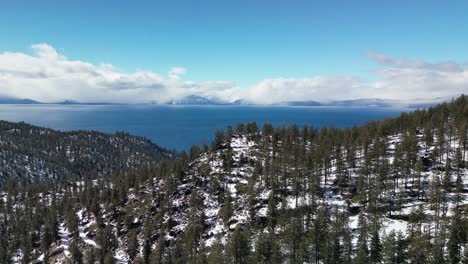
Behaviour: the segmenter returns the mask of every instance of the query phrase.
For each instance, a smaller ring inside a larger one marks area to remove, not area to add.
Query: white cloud
[[[101,101],[137,103],[154,101],[163,102],[182,97],[194,93],[208,94],[210,90],[220,98],[228,100],[230,96],[226,96],[221,92],[232,88],[225,82],[215,82],[197,83],[183,80],[179,78],[186,73],[186,68],[175,67],[170,70],[167,77],[148,71],[139,71],[132,73],[124,73],[116,69],[113,65],[107,64],[98,65],[76,60],[70,60],[60,54],[51,46],[47,44],[37,44],[32,46],[33,53],[29,54],[13,52],[5,52],[0,54],[0,96],[5,96],[23,98],[30,98],[41,101],[48,102],[60,101],[69,99],[87,102],[94,102]]]
[[[37,44],[32,46],[32,54],[16,52],[0,52],[0,96],[28,98],[46,102],[60,101],[69,99],[86,102],[115,102],[138,103],[155,101],[164,102],[190,95],[198,95],[221,100],[232,101],[242,98],[254,103],[265,104],[289,101],[322,101],[346,99],[371,98],[405,99],[428,98],[451,96],[468,92],[468,71],[463,65],[452,62],[432,63],[401,58],[392,58],[381,54],[369,52],[367,56],[381,64],[383,68],[373,71],[378,81],[367,81],[355,76],[316,76],[305,78],[275,78],[262,80],[251,87],[240,88],[230,81],[213,81],[199,82],[189,81],[182,78],[188,71],[182,67],[170,68],[166,76],[150,71],[138,71],[126,74],[110,64],[98,65],[77,60],[70,60],[47,44]]]
[[[263,80],[249,90],[248,97],[247,97],[249,101],[265,104],[292,101],[327,101],[339,98],[350,98],[356,90],[361,88],[362,83],[358,78],[352,77],[335,77],[319,76],[317,77],[307,78],[301,79],[281,78]]]
[[[322,101],[367,98],[377,98],[407,100],[426,99],[455,96],[468,92],[468,70],[461,65],[454,62],[430,63],[422,61],[388,57],[381,54],[369,52],[367,56],[385,66],[385,67],[374,71],[374,75],[378,77],[378,81],[365,81],[358,77],[346,76],[322,76],[300,79],[279,78],[263,80],[250,89],[248,96],[251,102],[268,103],[291,101]]]
[[[386,69],[375,70],[375,74],[383,80],[371,84],[371,88],[368,93],[374,97],[382,97],[394,99],[410,99],[444,97],[457,95],[468,92],[468,70],[452,72],[413,68],[386,68]]]
[[[32,45],[32,48],[34,52],[38,57],[50,59],[65,59],[63,56],[59,55],[55,49],[51,46],[47,44],[43,43],[39,44],[36,44]]]
[[[187,70],[185,68],[181,67],[175,67],[171,68],[168,74],[170,78],[177,79],[179,79],[181,75],[185,75],[187,72]]]

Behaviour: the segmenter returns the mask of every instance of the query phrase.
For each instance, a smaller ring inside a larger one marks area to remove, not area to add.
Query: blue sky
[[[468,1],[265,1],[40,1],[26,1],[16,0],[0,2],[0,52],[10,51],[31,54],[31,44],[46,43],[71,60],[78,60],[94,64],[109,63],[125,73],[140,71],[165,73],[175,66],[187,69],[184,79],[197,82],[216,80],[231,82],[240,87],[251,87],[266,79],[281,78],[307,78],[317,76],[353,76],[368,81],[380,78],[372,73],[381,65],[365,56],[367,52],[375,52],[393,58],[406,58],[433,63],[453,61],[465,66],[468,56]]]

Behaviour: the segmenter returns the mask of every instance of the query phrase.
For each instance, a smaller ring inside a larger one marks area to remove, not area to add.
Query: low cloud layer
[[[32,53],[8,52],[0,53],[0,97],[28,98],[46,102],[55,102],[65,100],[75,100],[85,102],[104,102],[137,103],[157,102],[162,103],[191,95],[203,96],[226,101],[241,99],[254,103],[263,104],[278,103],[288,101],[323,101],[365,98],[382,98],[411,100],[419,98],[430,98],[452,96],[468,92],[468,70],[460,64],[455,62],[432,63],[402,58],[392,58],[381,54],[370,52],[365,55],[382,66],[373,72],[377,77],[377,81],[366,81],[356,76],[316,76],[298,79],[292,78],[278,78],[261,80],[251,87],[237,87],[234,82],[219,80],[209,80],[201,83],[183,79],[188,70],[182,67],[174,67],[166,74],[161,74],[150,71],[138,71],[126,74],[110,64],[97,65],[77,60],[71,60],[56,51],[55,47],[45,44],[32,45]]]
[[[209,81],[200,83],[182,80],[182,76],[186,73],[186,69],[179,67],[172,68],[166,76],[150,71],[139,71],[132,73],[123,73],[110,64],[95,65],[87,62],[67,59],[64,55],[58,53],[52,46],[45,44],[32,45],[32,54],[5,52],[0,55],[0,96],[20,98],[27,98],[47,102],[53,102],[65,100],[75,100],[85,102],[113,102],[130,103],[153,102],[164,102],[193,94],[198,94],[203,96],[220,95],[226,100],[238,99],[229,97],[232,92],[234,85],[228,82],[216,81]]]

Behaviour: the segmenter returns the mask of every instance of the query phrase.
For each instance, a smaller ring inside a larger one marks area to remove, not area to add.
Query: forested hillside
[[[159,160],[168,158],[173,154],[146,139],[129,135],[125,133],[107,134],[91,131],[60,132],[55,130],[38,127],[23,123],[15,123],[0,121],[0,184],[16,184],[20,182],[27,183],[48,180],[56,180],[93,173],[99,175],[109,175],[115,172],[135,169],[146,163],[156,164]]]
[[[217,132],[214,141],[208,146],[194,147],[188,152],[180,153],[175,160],[165,160],[157,164],[146,164],[136,171],[116,173],[109,177],[84,176],[79,179],[41,184],[4,187],[0,194],[0,263],[28,263],[33,262],[68,263],[337,263],[468,263],[468,194],[467,143],[468,103],[465,95],[454,101],[411,113],[404,113],[398,118],[369,123],[363,126],[344,129],[289,126],[273,127],[267,124],[260,128],[253,122]],[[40,147],[29,150],[40,152]]]

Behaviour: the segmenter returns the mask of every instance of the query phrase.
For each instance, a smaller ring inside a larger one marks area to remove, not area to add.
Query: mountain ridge
[[[168,159],[172,157],[173,153],[161,147],[142,137],[132,136],[126,133],[120,132],[112,134],[84,130],[63,132],[51,129],[34,126],[24,123],[14,123],[0,120],[0,160],[2,165],[0,169],[0,184],[6,180],[13,181],[25,180],[31,182],[56,179],[65,179],[71,176],[82,176],[86,174],[95,173],[99,175],[109,175],[118,171],[135,169],[146,163],[153,164],[163,159]]]

